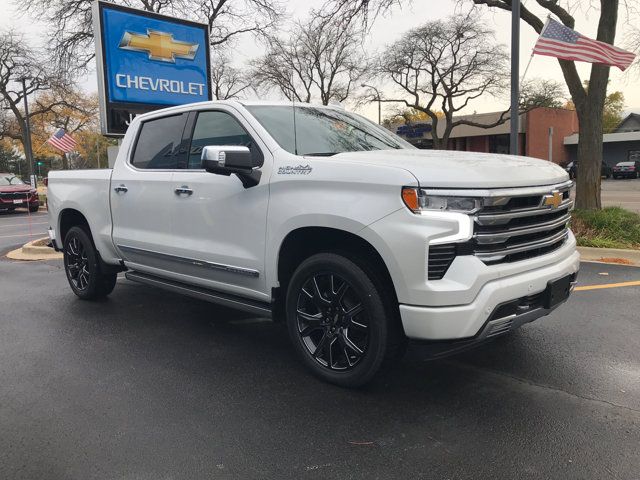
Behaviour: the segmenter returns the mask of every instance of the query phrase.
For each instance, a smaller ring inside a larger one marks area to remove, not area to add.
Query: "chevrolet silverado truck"
[[[563,169],[553,163],[525,157],[452,151],[420,151],[389,131],[339,107],[241,101],[217,101],[173,107],[135,117],[123,140],[113,170],[51,171],[48,189],[50,239],[64,255],[64,266],[71,289],[81,299],[93,300],[112,293],[118,272],[123,272],[127,279],[286,322],[286,329],[301,362],[322,379],[344,386],[359,386],[370,380],[383,364],[401,354],[409,339],[427,343],[443,355],[506,333],[551,312],[569,297],[580,265],[575,239],[569,228],[572,183]]]

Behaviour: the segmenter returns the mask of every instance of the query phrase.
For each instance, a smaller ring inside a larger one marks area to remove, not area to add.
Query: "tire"
[[[396,328],[388,319],[395,320],[395,316],[388,317],[393,307],[383,293],[384,289],[373,271],[369,272],[365,262],[355,262],[338,253],[320,253],[307,258],[293,273],[287,288],[286,305],[287,328],[294,347],[302,362],[317,376],[326,381],[345,387],[358,387],[368,382],[377,373],[385,359],[397,355],[393,339]]]
[[[84,300],[93,300],[105,297],[113,291],[116,283],[117,273],[103,273],[102,271],[97,251],[90,236],[83,228],[76,226],[71,228],[64,238],[63,251],[64,265],[67,278],[73,292],[80,298]]]
[[[29,212],[32,213],[34,213],[38,211],[39,209],[39,207],[31,207],[31,205],[29,208]]]

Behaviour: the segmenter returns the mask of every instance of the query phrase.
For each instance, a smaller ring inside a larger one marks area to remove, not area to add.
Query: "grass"
[[[619,207],[608,207],[601,210],[574,210],[572,214],[571,227],[577,239],[578,245],[582,246],[602,248],[615,248],[640,249],[640,215]]]

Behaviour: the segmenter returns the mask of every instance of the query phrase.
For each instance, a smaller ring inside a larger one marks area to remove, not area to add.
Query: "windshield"
[[[362,117],[335,109],[306,106],[277,106],[261,105],[259,106],[247,106],[248,109],[283,149],[291,153],[301,155],[328,156],[343,152],[411,148],[415,148],[408,143]],[[295,113],[296,139],[294,140],[294,107]]]
[[[634,162],[620,162],[615,166],[633,166],[635,165]]]
[[[0,186],[19,185],[24,185],[24,183],[21,179],[14,175],[10,174],[0,174]]]

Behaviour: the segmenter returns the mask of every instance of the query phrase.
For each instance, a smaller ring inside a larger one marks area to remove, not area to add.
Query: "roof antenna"
[[[294,155],[298,155],[297,141],[297,137],[296,116],[295,97],[296,96],[292,95],[292,103],[293,121],[293,125],[294,147]]]

